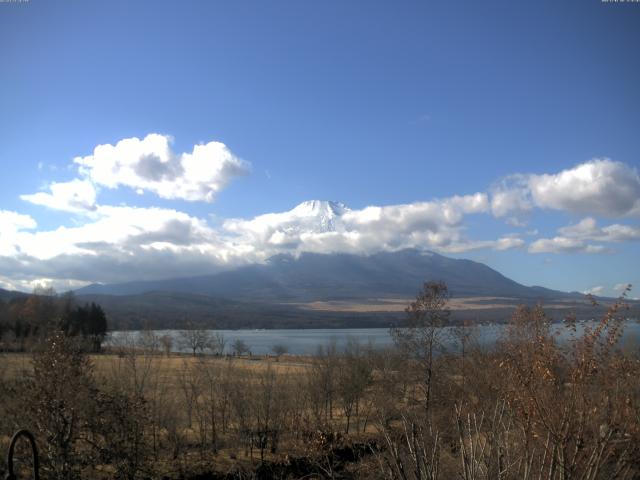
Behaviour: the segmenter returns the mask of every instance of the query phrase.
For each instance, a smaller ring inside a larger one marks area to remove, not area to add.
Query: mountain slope
[[[454,259],[430,252],[422,252],[412,249],[396,252],[385,252],[367,256],[344,254],[322,254],[304,253],[297,258],[287,255],[277,255],[264,264],[252,265],[208,276],[145,282],[134,282],[110,285],[93,285],[77,290],[78,294],[134,295],[152,291],[178,292],[205,295],[237,300],[248,300],[272,303],[285,302],[298,302],[405,297],[414,297],[424,281],[441,280],[446,282],[453,296],[493,296],[529,299],[544,298],[565,298],[573,295],[537,287],[527,287],[511,280],[486,265],[469,260]]]
[[[23,297],[27,295],[27,294],[23,292],[4,290],[6,289],[0,289],[0,300],[3,301],[7,302],[13,300],[13,299]]]

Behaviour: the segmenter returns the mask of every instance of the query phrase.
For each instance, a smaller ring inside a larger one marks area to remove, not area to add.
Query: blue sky
[[[599,0],[513,2],[251,1],[32,1],[0,3],[0,161],[4,172],[0,194],[0,286],[28,289],[39,282],[48,282],[60,289],[94,281],[182,276],[265,259],[277,252],[342,251],[361,253],[415,246],[484,262],[519,282],[563,289],[615,294],[615,285],[629,282],[640,285],[640,182],[638,171],[640,148],[640,3],[604,3]],[[196,158],[206,172],[202,178],[183,162],[197,144],[211,147]],[[350,210],[328,206],[291,209],[309,199],[342,201]],[[139,138],[98,156],[95,147]],[[336,217],[329,231],[316,215]],[[110,165],[110,176],[100,172],[100,166]]]

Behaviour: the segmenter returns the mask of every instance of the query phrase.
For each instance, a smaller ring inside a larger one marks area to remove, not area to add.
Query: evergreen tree
[[[92,343],[93,351],[96,352],[100,352],[102,343],[103,342],[107,332],[107,321],[105,313],[101,306],[92,302],[88,310],[87,333]]]

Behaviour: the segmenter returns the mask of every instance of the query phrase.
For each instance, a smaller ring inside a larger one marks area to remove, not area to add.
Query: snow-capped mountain
[[[348,207],[338,202],[317,200],[309,200],[301,203],[291,210],[285,212],[264,214],[249,220],[239,219],[227,220],[224,224],[224,229],[228,232],[250,239],[250,243],[254,245],[262,245],[262,248],[291,246],[300,244],[304,235],[320,234],[342,230],[341,219],[344,214],[350,211]]]
[[[312,228],[314,232],[318,233],[320,232],[335,231],[336,227],[336,220],[346,212],[350,210],[347,206],[340,202],[317,200],[309,200],[301,203],[287,213],[293,218],[311,220],[306,225]]]
[[[263,261],[276,254],[283,253],[298,255],[305,252],[369,254],[386,251],[396,251],[409,248],[447,252],[459,252],[481,248],[493,248],[501,250],[523,246],[524,242],[521,238],[507,236],[491,240],[473,241],[466,237],[462,221],[465,215],[480,212],[487,208],[485,195],[478,194],[442,201],[431,201],[400,205],[370,206],[358,209],[351,209],[338,202],[316,200],[306,201],[287,211],[260,215],[251,219],[232,219],[224,222],[223,229],[232,243],[245,247],[242,253],[246,259],[246,251],[256,255],[255,261]]]

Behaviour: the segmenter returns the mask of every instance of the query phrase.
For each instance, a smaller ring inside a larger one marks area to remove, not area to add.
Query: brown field
[[[185,354],[173,353],[168,356],[158,353],[149,355],[140,350],[137,358],[145,362],[144,368],[148,371],[162,372],[163,381],[173,386],[177,386],[178,380],[185,370],[203,364],[210,368],[223,367],[232,364],[234,368],[251,373],[259,373],[264,372],[270,367],[277,375],[299,375],[305,373],[311,366],[312,359],[307,356],[300,356],[284,355],[279,358],[268,355],[263,356],[221,357]],[[11,380],[21,378],[26,374],[32,373],[32,355],[28,353],[0,353],[0,378],[4,380]],[[99,378],[121,373],[125,357],[113,352],[106,352],[102,354],[89,355],[95,373]]]
[[[403,312],[414,299],[408,298],[391,298],[383,299],[377,298],[368,300],[363,303],[356,303],[348,301],[318,301],[306,303],[298,303],[292,304],[307,310],[341,312],[367,313],[382,312]],[[470,297],[450,298],[448,305],[452,311],[486,310],[500,308],[516,308],[521,302],[516,299],[504,297],[477,297]],[[557,309],[569,309],[575,306],[572,302],[557,302],[545,305],[546,307]]]

